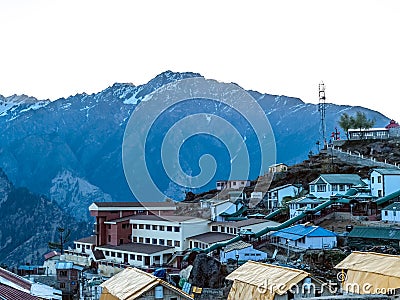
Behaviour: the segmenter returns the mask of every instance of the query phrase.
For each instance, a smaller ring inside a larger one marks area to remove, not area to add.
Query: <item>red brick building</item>
[[[89,207],[90,215],[96,218],[95,226],[96,242],[95,246],[106,245],[110,245],[117,246],[123,244],[130,243],[131,239],[132,229],[129,223],[130,217],[137,215],[146,215],[169,216],[173,215],[176,209],[175,203],[167,202],[148,202],[144,203],[134,202],[95,202]]]

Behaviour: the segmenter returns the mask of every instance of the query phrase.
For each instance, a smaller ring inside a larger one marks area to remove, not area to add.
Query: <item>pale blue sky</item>
[[[41,99],[47,98],[54,99],[82,92],[97,92],[116,82],[131,82],[137,85],[146,82],[164,70],[199,72],[206,77],[228,82],[235,82],[245,88],[267,93],[300,97],[306,102],[318,103],[318,84],[322,79],[326,85],[327,101],[339,104],[361,105],[381,112],[400,121],[400,101],[397,89],[400,85],[400,45],[398,31],[400,27],[400,0],[336,0],[225,1],[175,1],[150,0],[142,1],[120,0],[107,1],[99,0],[0,0],[0,94],[6,95],[25,93]]]

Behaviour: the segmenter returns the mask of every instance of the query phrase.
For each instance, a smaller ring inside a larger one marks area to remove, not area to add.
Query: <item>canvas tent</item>
[[[172,294],[179,299],[193,299],[192,297],[175,287],[151,274],[147,273],[136,268],[127,268],[122,271],[100,285],[103,288],[100,300],[130,300],[137,299],[149,291],[153,290],[158,286],[162,286],[170,291],[168,294]]]
[[[337,277],[343,279],[343,289],[351,293],[364,294],[381,294],[385,291],[390,292],[400,287],[400,256],[369,252],[353,252],[335,267],[335,268],[343,271],[347,269],[347,273]]]
[[[249,261],[244,264],[227,276],[226,279],[234,281],[232,287],[228,296],[228,300],[246,299],[261,300],[270,300],[274,299],[275,295],[284,295],[296,285],[302,283],[305,278],[309,277],[309,273],[300,270],[274,265]]]

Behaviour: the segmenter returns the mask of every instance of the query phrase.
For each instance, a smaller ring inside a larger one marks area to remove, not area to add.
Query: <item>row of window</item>
[[[261,253],[245,253],[244,255],[245,257],[248,256],[246,257],[253,256],[261,256]]]
[[[346,185],[340,184],[332,184],[331,187],[332,187],[332,191],[346,191]],[[325,184],[318,184],[317,186],[316,184],[317,190],[317,192],[326,192],[327,190],[327,185]],[[315,192],[315,185],[310,185],[310,192]]]
[[[164,231],[175,232],[180,232],[180,227],[178,226],[167,226],[159,225],[141,224],[132,224],[132,228],[135,229],[154,230]]]
[[[118,252],[109,251],[105,251],[105,256],[115,257],[120,258],[122,258],[122,253]],[[132,260],[141,261],[143,260],[143,256],[141,255],[129,254],[129,259]]]
[[[90,245],[86,245],[76,244],[76,248],[79,249],[82,247],[82,249],[90,249]]]
[[[386,209],[384,212],[384,216],[388,216],[388,212]],[[393,211],[393,216],[396,217],[396,211]]]
[[[141,243],[157,245],[165,245],[169,246],[180,247],[180,241],[174,240],[176,241],[171,240],[159,239],[154,238],[150,238],[138,237],[134,236],[132,240],[135,243]]]
[[[382,176],[378,176],[377,179],[377,183],[381,183],[382,181]],[[375,182],[375,178],[373,177],[371,177],[371,183],[374,184]]]
[[[237,232],[237,228],[229,227],[214,225],[211,227],[211,231],[214,232],[228,233],[232,234],[236,234]]]

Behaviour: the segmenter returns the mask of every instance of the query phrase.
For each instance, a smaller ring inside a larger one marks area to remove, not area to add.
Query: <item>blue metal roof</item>
[[[271,236],[273,236],[285,238],[291,240],[296,240],[306,236],[309,237],[334,237],[337,235],[336,234],[330,231],[318,226],[307,226],[303,224],[299,224],[283,229],[282,229],[272,234]]]

